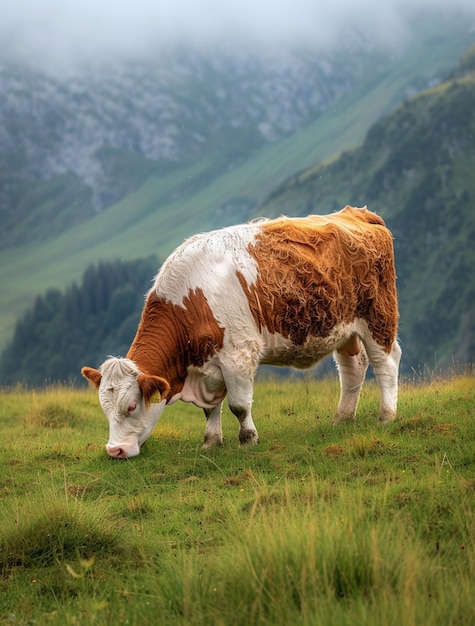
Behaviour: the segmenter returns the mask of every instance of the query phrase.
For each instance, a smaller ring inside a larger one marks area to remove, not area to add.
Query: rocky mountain
[[[65,185],[82,186],[84,195],[89,194],[86,211],[76,217],[82,219],[111,205],[142,182],[150,171],[150,162],[182,163],[195,159],[230,136],[248,153],[265,143],[275,141],[295,131],[351,90],[364,77],[367,59],[374,64],[370,54],[346,55],[345,63],[340,62],[342,55],[303,52],[268,58],[256,58],[250,54],[226,54],[216,51],[212,56],[184,51],[180,54],[145,63],[131,62],[120,66],[77,71],[71,76],[52,76],[9,66],[0,67],[0,162],[4,173],[0,201],[4,245],[20,242],[17,237],[11,238],[17,214],[12,215],[12,207],[23,204],[28,187],[57,178]],[[135,159],[137,166],[117,177],[117,169],[125,158]],[[225,155],[228,148],[224,145],[217,150]]]

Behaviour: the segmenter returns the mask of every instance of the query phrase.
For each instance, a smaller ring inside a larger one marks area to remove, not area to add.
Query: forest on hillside
[[[148,259],[126,262],[118,260],[90,265],[85,271],[80,284],[74,283],[63,292],[57,289],[50,289],[44,294],[38,295],[34,304],[17,323],[13,339],[3,353],[0,363],[0,379],[2,386],[22,383],[31,386],[39,386],[58,381],[76,384],[81,383],[80,368],[86,364],[97,366],[109,355],[124,356],[135,334],[146,293],[157,270],[158,261],[152,257]]]

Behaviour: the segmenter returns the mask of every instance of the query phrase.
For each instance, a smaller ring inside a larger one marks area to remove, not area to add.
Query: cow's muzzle
[[[120,445],[116,446],[112,446],[107,443],[106,448],[107,452],[111,458],[122,459],[128,458],[136,456],[140,454],[140,449],[138,445],[132,446]]]

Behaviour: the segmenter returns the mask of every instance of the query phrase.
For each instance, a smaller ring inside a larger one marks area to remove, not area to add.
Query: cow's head
[[[161,396],[169,391],[169,384],[162,378],[140,372],[134,362],[128,359],[111,357],[103,363],[99,370],[84,366],[80,372],[98,389],[100,405],[109,421],[109,440],[106,446],[107,451],[110,456],[116,458],[124,458],[136,456],[140,453],[140,447],[152,432],[163,410],[166,400],[160,400]],[[151,401],[158,398],[158,404]]]

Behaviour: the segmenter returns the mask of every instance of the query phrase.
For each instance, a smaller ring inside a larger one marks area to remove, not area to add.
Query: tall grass
[[[170,407],[138,458],[122,462],[108,459],[103,447],[108,432],[94,392],[55,388],[40,393],[17,389],[0,393],[0,497],[0,623],[116,624],[279,624],[316,625],[474,624],[475,576],[475,461],[474,378],[462,377],[422,385],[402,384],[399,420],[385,428],[377,423],[377,391],[371,384],[365,388],[356,422],[333,427],[330,418],[339,397],[336,380],[261,381],[256,385],[255,418],[262,442],[253,448],[238,448],[236,421],[227,410],[224,416],[225,445],[222,449],[201,451],[204,418],[196,408],[185,405]]]
[[[452,598],[447,595],[447,576],[442,575],[417,541],[412,530],[399,519],[375,521],[359,493],[356,497],[328,505],[286,506],[262,517],[258,522],[231,534],[230,539],[203,571],[199,553],[185,552],[164,576],[161,589],[168,600],[170,621],[178,620],[188,624],[215,623],[249,624],[266,623],[272,624],[399,623],[411,624],[434,623],[426,620],[438,616],[442,604],[449,601],[453,612]],[[462,598],[458,594],[461,612],[470,611],[471,599],[469,594]],[[428,612],[428,605],[431,599],[435,610]]]

